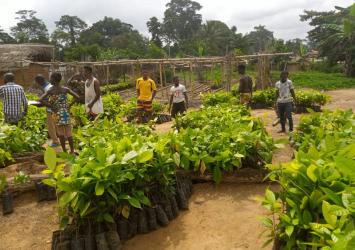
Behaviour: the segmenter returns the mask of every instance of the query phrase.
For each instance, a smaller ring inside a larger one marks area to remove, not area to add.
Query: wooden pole
[[[226,88],[228,92],[231,90],[232,73],[232,62],[230,54],[228,57],[227,55],[227,81]]]
[[[193,71],[193,67],[192,62],[190,62],[189,67],[190,67],[189,82],[190,87],[192,88],[192,81]]]
[[[172,67],[173,73],[174,78],[176,75],[176,69],[174,63]]]
[[[162,64],[159,64],[159,70],[160,82],[161,88],[163,86],[163,82],[162,69]]]
[[[225,82],[226,84],[225,79],[225,64],[223,61],[221,64],[221,82],[224,87],[225,87]]]
[[[166,86],[167,85],[167,81],[166,74],[165,65],[162,65],[163,67],[164,83],[163,85]]]
[[[109,84],[110,78],[109,80],[110,75],[109,66],[108,64],[106,67],[106,84]]]
[[[135,72],[134,65],[132,62],[131,67],[131,72],[132,78],[133,86],[135,86],[135,80],[136,82],[135,76]]]

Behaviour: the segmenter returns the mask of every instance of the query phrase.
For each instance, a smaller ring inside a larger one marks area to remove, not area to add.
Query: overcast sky
[[[204,20],[209,20],[216,19],[224,22],[231,26],[235,25],[239,32],[245,33],[251,31],[253,27],[261,24],[266,26],[266,28],[274,32],[275,37],[284,39],[305,38],[310,27],[305,23],[299,22],[299,16],[304,9],[311,10],[332,10],[336,5],[344,7],[349,6],[355,1],[352,0],[257,0],[197,0],[203,7],[201,11]],[[4,30],[8,31],[16,22],[14,13],[20,9],[32,9],[37,11],[37,16],[45,21],[50,32],[54,29],[54,21],[58,20],[63,14],[76,15],[88,23],[91,24],[107,16],[118,18],[127,23],[131,24],[144,35],[148,35],[146,23],[150,17],[155,16],[162,18],[167,0],[76,0],[60,0],[56,1],[46,0],[1,0],[0,17],[0,25]]]

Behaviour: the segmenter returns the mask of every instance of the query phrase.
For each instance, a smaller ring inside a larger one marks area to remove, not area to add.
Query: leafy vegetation
[[[314,71],[300,71],[296,72],[290,72],[290,78],[293,82],[296,88],[311,88],[321,90],[329,90],[343,88],[351,88],[355,87],[355,78],[347,77],[340,73],[325,73]],[[280,72],[272,72],[272,77],[273,81],[279,81]]]
[[[270,229],[270,242],[275,239],[275,243],[283,249],[353,249],[355,240],[354,230],[355,226],[354,208],[355,204],[355,176],[353,170],[355,163],[355,135],[354,131],[355,117],[351,111],[338,111],[334,113],[316,114],[303,118],[298,131],[295,136],[296,144],[298,150],[295,160],[289,163],[285,163],[278,166],[268,166],[272,171],[269,176],[271,180],[278,182],[283,190],[276,192],[267,189],[263,204],[271,213],[273,219],[263,218],[263,224]]]
[[[119,82],[121,83],[114,84],[110,84],[102,86],[101,87],[101,93],[104,94],[112,92],[115,92],[131,88],[133,84],[125,82]]]
[[[13,158],[13,154],[27,152],[41,151],[42,146],[46,139],[45,126],[45,113],[44,109],[39,109],[30,105],[26,118],[21,122],[19,126],[3,124],[3,121],[0,121],[0,166],[3,166],[7,161],[11,161]]]
[[[203,94],[202,97],[202,104],[205,106],[213,106],[225,104],[236,104],[240,101],[238,99],[229,93],[227,92],[217,92],[215,93],[211,93]]]
[[[203,174],[207,171],[213,174],[213,178],[215,182],[220,183],[224,171],[231,171],[243,167],[253,167],[260,168],[266,163],[271,161],[274,144],[272,138],[268,136],[260,120],[251,117],[249,111],[243,106],[224,107],[220,106],[203,108],[197,112],[191,112],[182,117],[178,117],[175,121],[175,125],[178,129],[180,133],[175,134],[172,140],[172,146],[180,156],[180,166],[186,170],[198,171]]]
[[[316,105],[322,106],[330,101],[330,96],[324,93],[314,90],[296,90],[296,105],[304,107],[311,108]],[[226,92],[222,92],[210,93],[202,95],[202,102],[204,106],[228,105],[239,104],[239,93],[233,89],[231,93]],[[252,104],[257,104],[263,107],[273,107],[276,102],[276,91],[273,87],[268,89],[259,91],[254,91],[252,99]]]
[[[58,165],[54,151],[48,150],[46,158],[47,169],[44,173],[51,174],[52,178],[46,180],[45,183],[57,188],[58,192],[63,192],[59,201],[61,212],[62,227],[73,220],[77,223],[82,218],[92,217],[99,221],[113,222],[113,218],[123,212],[126,218],[131,207],[140,208],[144,205],[150,206],[149,192],[158,186],[160,190],[167,190],[175,181],[175,163],[171,150],[166,146],[168,138],[155,136],[145,127],[138,127],[104,119],[78,131],[81,141],[82,151],[72,164],[69,177],[65,177],[63,169],[64,165]]]

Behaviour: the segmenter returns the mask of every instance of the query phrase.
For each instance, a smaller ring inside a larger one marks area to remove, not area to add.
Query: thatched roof
[[[50,45],[38,44],[0,44],[0,70],[12,70],[20,68],[28,65],[28,60],[29,61],[38,62],[50,62],[53,57],[53,50],[54,46]]]

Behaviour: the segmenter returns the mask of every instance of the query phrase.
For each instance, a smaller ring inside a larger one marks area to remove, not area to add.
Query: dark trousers
[[[293,131],[293,121],[292,117],[293,105],[292,101],[287,103],[278,103],[278,109],[280,120],[281,126],[283,131],[287,130],[286,129],[286,118],[288,119],[289,123],[289,131]]]
[[[183,101],[184,102],[177,103],[173,103],[171,112],[171,116],[174,118],[175,118],[177,114],[182,114],[187,111],[186,110],[185,102]]]

